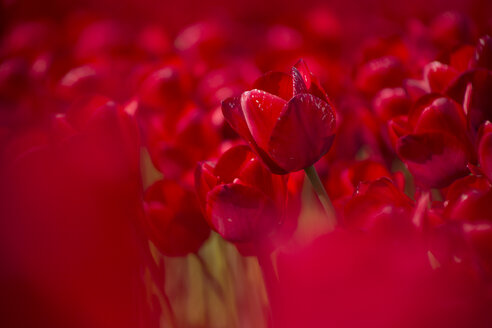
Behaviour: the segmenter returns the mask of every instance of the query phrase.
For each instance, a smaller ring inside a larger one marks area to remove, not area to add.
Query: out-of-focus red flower
[[[203,162],[197,168],[195,175],[196,188],[201,205],[208,223],[216,231],[225,239],[234,243],[242,253],[249,254],[270,249],[278,243],[277,236],[282,235],[282,230],[288,228],[292,233],[295,226],[292,221],[296,222],[299,208],[296,201],[292,200],[290,204],[286,204],[287,192],[286,177],[272,174],[252,151],[245,145],[239,145],[231,148],[223,154],[215,165],[209,162]]]
[[[399,156],[406,164],[420,186],[426,188],[439,188],[447,186],[456,179],[467,174],[467,163],[473,160],[473,151],[467,130],[467,123],[464,111],[460,105],[449,98],[433,94],[421,98],[414,106],[408,117],[400,121],[396,119],[389,122],[390,134],[396,144],[396,149]]]
[[[462,270],[461,266],[437,266],[437,262],[432,262],[425,242],[414,236],[403,237],[399,234],[374,235],[341,230],[337,230],[316,240],[312,244],[289,253],[285,252],[279,256],[278,267],[280,286],[279,327],[316,327],[333,326],[346,328],[353,327],[429,327],[488,327],[492,322],[492,318],[489,310],[491,305],[487,290],[487,285],[467,270]]]
[[[261,73],[251,60],[243,59],[238,59],[227,63],[224,67],[209,71],[200,80],[197,88],[197,92],[201,102],[207,108],[213,108],[220,105],[222,100],[240,93],[243,90],[253,83]]]
[[[330,149],[333,142],[336,125],[335,111],[329,99],[317,80],[310,72],[305,63],[301,60],[293,67],[291,75],[278,72],[271,72],[264,75],[255,82],[253,90],[245,92],[239,97],[225,99],[222,105],[223,114],[229,123],[250,145],[272,172],[279,174],[301,170],[313,164]]]
[[[164,255],[171,256],[183,256],[189,253],[197,252],[210,233],[210,229],[203,217],[195,194],[192,188],[188,188],[180,183],[169,180],[160,180],[148,188],[145,193],[145,225],[150,239]]]
[[[414,205],[412,200],[407,196],[388,178],[384,176],[376,180],[359,183],[353,197],[346,203],[344,211],[344,221],[346,225],[350,227],[367,231],[370,230],[378,230],[388,234],[395,230],[407,229],[412,226],[412,216],[414,212]]]
[[[15,24],[6,34],[2,42],[2,46],[0,47],[0,51],[2,54],[6,54],[14,56],[20,56],[32,59],[36,56],[52,48],[56,40],[56,36],[53,32],[53,27],[48,21],[29,21]]]
[[[423,72],[424,78],[428,85],[431,92],[443,93],[451,83],[458,75],[458,71],[452,67],[444,64],[437,61],[435,61],[426,65]]]
[[[195,60],[202,59],[213,61],[213,57],[219,53],[221,48],[223,47],[228,38],[228,35],[231,31],[223,21],[213,20],[203,20],[190,25],[181,30],[175,39],[174,44],[177,50],[183,53],[184,57],[190,57]]]
[[[154,116],[150,122],[144,123],[143,128],[146,129],[147,137],[147,145],[152,160],[156,168],[163,173],[166,178],[173,179],[189,179],[192,184],[193,178],[193,170],[198,162],[216,155],[220,140],[218,134],[210,120],[211,118],[198,108],[194,108],[185,113],[176,123],[175,130],[171,131],[167,130],[165,124],[165,118],[158,115]]]
[[[141,188],[139,164],[139,138],[135,121],[113,102],[100,100],[76,104],[64,114],[60,114],[25,131],[19,130],[9,136],[8,144],[1,150],[0,173],[2,183],[0,187],[0,261],[3,267],[0,274],[2,313],[0,321],[4,327],[135,327],[148,324],[153,318],[146,310],[147,306],[142,278],[140,272],[145,264],[140,252],[144,246],[138,232],[136,221],[141,212]]]
[[[430,31],[432,40],[442,49],[447,50],[453,49],[455,47],[464,44],[473,42],[475,37],[476,31],[473,22],[463,13],[448,11],[439,15],[431,22]]]
[[[464,222],[479,222],[483,221],[487,222],[492,220],[492,214],[490,210],[490,204],[492,197],[491,184],[484,178],[470,177],[467,182],[458,184],[459,180],[455,182],[456,186],[452,186],[447,196],[447,203],[444,212],[448,219]]]
[[[406,76],[405,68],[398,58],[391,56],[384,56],[384,57],[373,59],[362,65],[359,69],[355,80],[355,84],[359,90],[366,94],[373,95],[383,88],[394,87],[400,86]]]
[[[367,159],[365,160],[353,162],[343,161],[338,161],[330,164],[327,170],[326,188],[331,200],[343,197],[351,197],[360,183],[373,181],[383,177],[392,178],[392,176],[388,169],[382,164],[374,160]]]
[[[176,122],[183,113],[189,101],[190,87],[190,81],[188,75],[181,62],[177,61],[166,64],[150,73],[142,82],[139,88],[138,93],[133,106],[136,106],[139,117],[145,118],[150,115],[159,115],[166,119],[166,128],[172,129]]]
[[[411,100],[406,91],[402,88],[385,88],[380,91],[373,99],[373,107],[375,112],[382,121],[385,122],[390,119],[396,116],[404,115],[408,114],[411,107]]]

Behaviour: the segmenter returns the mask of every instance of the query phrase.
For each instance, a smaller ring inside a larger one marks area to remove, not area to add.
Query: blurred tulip
[[[168,180],[160,180],[148,188],[145,193],[145,225],[150,239],[165,256],[183,256],[188,254],[197,252],[208,237],[210,233],[210,229],[207,224],[202,215],[195,194],[191,188],[187,188],[181,184]]]
[[[11,327],[39,326],[46,327],[135,327],[141,324],[147,325],[152,319],[145,296],[143,281],[140,272],[145,266],[146,261],[142,256],[145,245],[135,224],[141,210],[141,188],[139,166],[139,141],[135,121],[113,103],[107,102],[77,104],[66,114],[60,114],[50,119],[47,125],[41,124],[37,133],[32,128],[23,133],[17,131],[10,138],[8,147],[2,149],[0,173],[3,182],[0,188],[1,238],[0,260],[3,268],[0,274],[2,312],[0,321],[2,326]]]
[[[422,98],[416,103],[409,116],[409,130],[405,133],[404,131],[396,132],[393,125],[393,131],[401,135],[398,139],[396,149],[399,156],[407,165],[419,185],[425,188],[441,188],[447,186],[455,179],[467,175],[467,163],[473,160],[473,153],[468,135],[466,118],[461,106],[449,98],[430,95]]]
[[[490,304],[485,285],[468,272],[442,266],[434,269],[431,265],[425,243],[414,237],[401,238],[401,235],[371,235],[339,230],[321,237],[306,247],[290,252],[283,252],[279,258],[278,268],[280,284],[280,315],[279,325],[283,327],[318,327],[330,325],[347,328],[352,327],[463,327],[469,325],[475,327],[486,327],[490,325],[492,318],[489,310]],[[480,246],[485,255],[490,249]]]

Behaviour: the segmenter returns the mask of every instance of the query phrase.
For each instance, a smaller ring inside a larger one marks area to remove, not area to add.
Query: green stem
[[[219,282],[211,272],[206,262],[199,254],[195,254],[196,257],[199,262],[202,269],[203,274],[210,284],[212,288],[220,299],[222,301],[225,303],[225,299],[224,292],[220,283]]]
[[[261,269],[268,298],[270,308],[269,309],[268,328],[275,328],[276,317],[278,314],[278,286],[279,282],[272,262],[271,254],[262,252],[259,253],[257,257],[259,265]]]
[[[330,199],[324,187],[314,166],[310,166],[305,168],[305,172],[311,183],[323,207],[329,221],[330,227],[334,228],[336,224],[336,220],[335,211]]]

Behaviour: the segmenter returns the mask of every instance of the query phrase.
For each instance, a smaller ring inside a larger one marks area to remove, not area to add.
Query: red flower
[[[467,165],[473,158],[473,153],[467,130],[466,118],[462,107],[449,98],[431,94],[420,99],[415,105],[409,115],[407,120],[396,119],[389,122],[390,130],[390,135],[396,142],[396,149],[399,156],[407,165],[410,171],[421,186],[425,188],[441,188],[447,186],[457,178],[464,176],[468,173]]]
[[[259,78],[254,85],[254,89],[243,93],[240,97],[228,98],[222,104],[222,111],[227,121],[238,133],[242,137],[249,142],[252,148],[269,168],[273,172],[277,174],[283,174],[300,170],[312,165],[328,152],[333,142],[336,122],[334,109],[326,94],[316,79],[310,72],[302,59],[292,69],[291,75],[278,72],[270,72]]]
[[[163,254],[169,256],[181,256],[198,251],[203,243],[209,236],[210,230],[202,215],[197,201],[196,196],[191,188],[187,188],[179,183],[168,180],[160,180],[147,189],[145,195],[145,226],[152,241]]]
[[[462,221],[471,221],[490,220],[492,219],[492,215],[489,209],[490,205],[490,200],[492,196],[491,189],[491,184],[484,176],[475,176],[471,175],[455,181],[447,190],[446,195],[446,200],[444,210],[445,217],[451,220]]]
[[[246,145],[239,145],[230,149],[223,154],[215,165],[209,162],[203,162],[196,169],[195,180],[198,196],[207,221],[212,228],[220,234],[223,238],[236,244],[241,252],[249,253],[269,247],[276,242],[274,232],[279,232],[288,226],[291,231],[295,226],[291,225],[289,219],[296,219],[298,211],[291,209],[288,214],[285,208],[287,192],[286,177],[272,175],[264,165]]]
[[[357,73],[355,84],[360,91],[366,94],[372,95],[384,88],[400,86],[406,76],[405,68],[398,58],[390,56],[386,56],[380,58],[374,59],[366,63],[360,67]]]
[[[49,126],[40,123],[38,129],[30,128],[27,132],[16,131],[0,154],[0,228],[1,250],[0,261],[2,268],[0,275],[0,286],[3,291],[0,301],[6,308],[1,320],[2,326],[11,327],[37,326],[42,327],[135,327],[139,325],[141,313],[146,307],[143,282],[139,273],[143,266],[142,250],[145,246],[139,238],[135,220],[141,211],[141,191],[138,130],[135,121],[111,101],[100,99],[73,106],[66,114],[59,114],[49,120]]]
[[[394,185],[391,180],[386,177],[383,177],[371,182],[364,182],[360,183],[355,192],[353,198],[349,200],[345,207],[344,220],[348,226],[364,230],[378,229],[389,227],[390,229],[399,227],[408,228],[411,226],[411,220],[414,209],[413,206],[413,201]]]
[[[489,327],[492,320],[490,309],[491,304],[487,289],[488,285],[460,266],[441,266],[434,269],[429,260],[428,243],[408,235],[406,239],[390,234],[376,236],[342,230],[338,230],[321,237],[309,245],[291,253],[281,253],[278,261],[280,314],[278,324],[282,327],[376,327],[380,328],[399,327],[411,328],[416,327]],[[490,233],[477,233],[474,238],[476,247],[481,250],[482,254],[491,256]]]

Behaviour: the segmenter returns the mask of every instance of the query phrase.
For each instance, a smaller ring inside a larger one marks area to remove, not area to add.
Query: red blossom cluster
[[[482,1],[450,1],[448,11],[439,0],[412,3],[379,1],[375,7],[356,2],[266,4],[257,1],[207,5],[187,0],[173,11],[168,3],[123,1],[124,9],[109,1],[67,4],[54,1],[41,9],[36,1],[3,1],[0,28],[0,287],[0,327],[248,327],[248,323],[276,327],[492,327],[492,37],[492,5]],[[258,260],[268,301],[262,316],[255,321],[230,310],[245,303],[223,304],[228,318],[234,313],[239,317],[218,325],[209,321],[195,326],[175,313],[166,273],[176,257],[195,256],[221,301],[227,303],[225,284],[215,278],[199,250],[218,235],[239,252],[238,258],[254,257]]]

